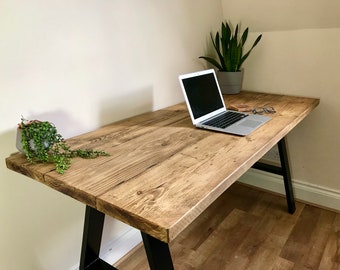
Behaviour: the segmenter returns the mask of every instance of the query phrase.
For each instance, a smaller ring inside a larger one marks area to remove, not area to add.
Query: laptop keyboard
[[[230,111],[228,111],[224,113],[209,120],[204,122],[203,124],[219,128],[225,128],[244,118],[248,116],[247,114],[243,114]]]

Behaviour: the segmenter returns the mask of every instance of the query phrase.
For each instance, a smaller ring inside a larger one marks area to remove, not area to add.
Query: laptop
[[[191,119],[195,127],[233,134],[242,136],[246,136],[271,119],[270,117],[256,114],[250,114],[228,110],[225,105],[223,98],[214,69],[210,69],[201,71],[182,75],[179,76],[180,84],[184,95]]]

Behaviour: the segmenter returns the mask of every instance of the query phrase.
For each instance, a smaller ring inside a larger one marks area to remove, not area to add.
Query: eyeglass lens
[[[254,114],[269,113],[274,113],[276,112],[274,108],[271,106],[267,106],[269,107],[262,107],[254,108],[253,111]]]

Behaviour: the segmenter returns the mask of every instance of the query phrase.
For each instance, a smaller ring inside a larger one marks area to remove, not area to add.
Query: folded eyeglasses
[[[267,106],[265,107],[257,107],[252,110],[253,113],[256,114],[262,114],[267,113],[271,114],[276,113],[275,109],[271,106]]]

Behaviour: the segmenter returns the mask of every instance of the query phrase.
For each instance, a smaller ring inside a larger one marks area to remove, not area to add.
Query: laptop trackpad
[[[254,128],[260,125],[262,123],[259,121],[252,120],[248,119],[244,119],[246,120],[242,121],[239,125],[247,127]]]

